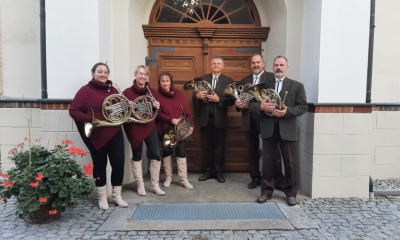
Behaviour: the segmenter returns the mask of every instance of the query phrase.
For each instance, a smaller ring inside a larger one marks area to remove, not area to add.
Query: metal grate
[[[140,204],[137,208],[132,217],[132,221],[163,221],[205,220],[263,220],[281,220],[286,219],[285,217],[277,205],[272,203],[259,204],[245,203],[240,203],[228,204],[222,203],[220,204]]]

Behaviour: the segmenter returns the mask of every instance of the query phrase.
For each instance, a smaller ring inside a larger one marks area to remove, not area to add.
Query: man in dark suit
[[[248,142],[249,169],[251,181],[248,185],[249,190],[261,185],[262,176],[259,169],[260,149],[260,119],[259,121],[260,115],[258,114],[251,113],[248,108],[249,103],[245,101],[236,101],[235,104],[237,111],[242,111],[242,126],[245,133],[247,144]],[[261,54],[256,54],[251,57],[250,63],[253,73],[242,79],[240,84],[244,86],[248,84],[256,85],[262,83],[275,80],[275,77],[273,73],[264,71],[265,62]],[[275,184],[275,187],[281,190],[281,183],[283,183],[283,177],[279,151],[277,157]]]
[[[287,198],[287,202],[289,206],[293,206],[298,203],[296,197],[298,189],[297,182],[298,146],[298,136],[297,117],[303,115],[307,110],[307,105],[305,89],[302,83],[292,80],[286,77],[288,67],[286,58],[282,56],[277,56],[274,60],[273,65],[273,69],[275,76],[275,81],[264,82],[265,88],[275,89],[278,93],[283,102],[282,108],[278,109],[275,103],[268,102],[267,99],[259,103],[251,103],[249,110],[260,115],[260,130],[263,144],[262,161],[262,174],[261,195],[257,197],[257,202],[263,203],[271,199],[275,184],[276,152],[279,146],[284,164],[285,180],[283,190]]]
[[[210,94],[205,91],[198,92],[194,97],[195,103],[200,120],[203,161],[205,164],[205,173],[197,180],[205,181],[214,177],[219,183],[224,183],[225,179],[223,173],[224,169],[224,165],[227,119],[227,107],[234,104],[234,99],[225,97],[224,94],[225,87],[234,81],[231,78],[222,74],[224,63],[222,57],[213,57],[211,60],[211,67],[212,73],[206,75],[201,79],[208,82],[212,89],[212,93]]]

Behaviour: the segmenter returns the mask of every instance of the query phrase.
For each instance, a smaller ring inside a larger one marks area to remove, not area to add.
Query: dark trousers
[[[249,170],[251,179],[255,181],[261,181],[261,174],[259,168],[260,153],[259,134],[259,125],[257,125],[252,122],[250,125],[250,128],[248,132],[246,132],[246,139],[248,146],[248,150]]]
[[[159,139],[157,131],[155,127],[152,132],[144,139],[147,149],[147,154],[149,159],[152,160],[156,160],[160,161],[160,154]],[[135,161],[140,161],[142,158],[143,141],[139,146],[133,149],[132,150],[132,160]]]
[[[284,166],[285,179],[283,187],[284,188],[284,192],[287,197],[296,197],[298,188],[297,183],[297,169],[296,169],[298,161],[298,146],[297,141],[286,141],[281,138],[279,132],[279,125],[275,125],[274,132],[272,137],[263,139],[262,168],[262,177],[261,192],[262,194],[271,195],[275,187],[275,183],[277,164],[276,157],[280,147],[280,150]]]
[[[205,172],[208,173],[215,174],[219,173],[223,173],[224,169],[225,148],[226,128],[224,127],[220,128],[215,126],[213,114],[212,116],[211,114],[207,126],[201,128],[201,141],[203,150],[202,155],[203,153],[203,161],[205,164]]]
[[[112,169],[111,178],[111,184],[114,186],[121,186],[123,181],[125,157],[124,152],[124,142],[122,130],[121,130],[107,143],[101,149],[97,150],[90,144],[87,144],[92,158],[93,164],[93,176],[95,180],[95,186],[100,187],[106,185],[106,178],[107,156],[108,156]]]

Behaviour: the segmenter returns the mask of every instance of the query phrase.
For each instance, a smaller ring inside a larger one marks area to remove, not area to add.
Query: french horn
[[[183,114],[179,119],[178,124],[174,125],[174,129],[171,130],[167,133],[163,135],[162,143],[165,150],[166,149],[170,149],[170,150],[174,149],[177,145],[179,141],[183,141],[184,140],[192,134],[191,127],[192,127],[190,122],[183,110],[181,106]]]
[[[133,123],[147,123],[153,121],[156,117],[158,113],[158,108],[157,110],[154,106],[154,102],[156,102],[157,101],[151,93],[151,92],[147,85],[148,94],[137,97],[133,102],[133,105],[131,109],[131,115],[128,120],[128,122]]]
[[[212,88],[210,84],[206,81],[201,79],[202,78],[195,78],[191,80],[190,80],[184,84],[183,89],[186,90],[193,90],[195,94],[202,91],[207,91],[207,95],[211,95],[212,93]],[[206,98],[202,100],[204,103],[208,103],[208,98]]]
[[[236,100],[237,101],[248,103],[250,101],[254,98],[254,96],[247,92],[245,92],[243,91],[253,86],[254,85],[250,83],[243,85],[237,82],[234,82],[230,84],[224,89],[224,95],[234,97]]]
[[[92,123],[84,123],[84,130],[86,137],[90,137],[91,133],[92,133],[93,129],[101,127],[114,126],[119,126],[123,124],[128,121],[131,112],[131,108],[129,104],[129,100],[124,95],[120,94],[113,94],[104,99],[102,106],[102,113],[105,120],[101,120],[94,118],[94,114]]]
[[[262,102],[266,100],[267,102],[275,104],[275,108],[280,110],[281,109],[287,94],[287,90],[285,93],[285,97],[282,101],[281,98],[277,92],[275,90],[262,88],[264,85],[265,87],[264,83],[260,83],[262,84],[253,85],[253,86],[246,89],[244,91],[252,95],[258,102]],[[274,116],[273,113],[266,112],[265,114],[269,115],[270,116]]]

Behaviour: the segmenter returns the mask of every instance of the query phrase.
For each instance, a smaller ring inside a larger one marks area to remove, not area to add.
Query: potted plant
[[[28,221],[41,223],[51,221],[59,218],[61,212],[74,206],[78,199],[87,197],[94,190],[94,184],[93,179],[87,176],[92,174],[93,164],[90,163],[82,167],[76,162],[75,157],[87,155],[85,151],[75,147],[71,141],[67,139],[63,140],[61,144],[50,150],[40,144],[40,140],[36,146],[30,139],[26,138],[16,147],[10,150],[8,158],[14,162],[15,166],[6,173],[1,173],[2,183],[0,186],[0,199],[7,203],[8,199],[15,197],[17,206],[17,211],[18,215]]]

